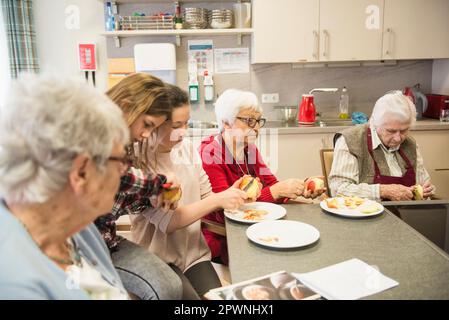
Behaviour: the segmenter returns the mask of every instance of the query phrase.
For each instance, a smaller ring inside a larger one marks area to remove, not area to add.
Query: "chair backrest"
[[[330,173],[332,165],[334,149],[321,149],[320,152],[320,156],[322,171],[322,173],[325,179],[325,188],[326,186],[328,196],[331,196],[328,181],[328,177]]]

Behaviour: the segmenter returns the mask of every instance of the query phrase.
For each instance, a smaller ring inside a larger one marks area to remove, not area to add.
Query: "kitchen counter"
[[[399,282],[399,286],[366,298],[369,299],[449,299],[449,256],[430,241],[387,210],[382,215],[371,218],[361,219],[348,219],[326,213],[317,205],[295,204],[283,205],[287,210],[287,215],[285,219],[300,221],[312,225],[320,231],[320,240],[316,243],[304,248],[288,250],[271,250],[254,244],[248,240],[245,233],[248,225],[237,223],[226,219],[226,229],[232,282],[235,283],[282,270],[300,273],[309,272],[353,258],[358,258],[371,265],[377,266],[383,274]]]
[[[268,133],[273,134],[276,130],[278,135],[301,134],[332,133],[335,133],[351,127],[351,125],[326,126],[322,127],[318,125],[310,126],[299,125],[297,122],[287,123],[280,121],[267,121],[266,125],[261,129],[261,134]],[[417,121],[415,125],[410,131],[443,130],[449,130],[449,122],[441,122],[436,119],[426,119]],[[189,136],[198,136],[205,137],[220,132],[217,128],[206,129],[194,128],[189,128]]]

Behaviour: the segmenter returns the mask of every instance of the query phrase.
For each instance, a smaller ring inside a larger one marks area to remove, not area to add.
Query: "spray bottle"
[[[197,74],[195,73],[190,73],[189,76],[189,94],[190,102],[193,103],[197,103],[199,100],[199,88]]]
[[[204,84],[203,82],[204,88],[204,101],[206,102],[210,102],[214,100],[214,84],[213,79],[211,75],[209,75],[208,70],[205,70],[204,73]]]

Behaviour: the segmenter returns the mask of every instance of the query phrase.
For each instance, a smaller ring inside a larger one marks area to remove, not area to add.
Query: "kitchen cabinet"
[[[380,60],[382,48],[382,28],[383,0],[280,0],[276,1],[258,0],[253,0],[253,26],[252,63],[266,63],[330,61]]]
[[[449,43],[446,39],[449,32],[449,0],[443,0],[322,0],[253,0],[253,18],[252,63],[287,63],[310,62],[353,61],[449,58]]]
[[[319,57],[319,0],[279,0],[275,1],[265,0],[253,0],[253,27],[252,50],[252,63],[281,63],[296,62],[317,61]]]
[[[449,147],[449,131],[445,130],[439,130],[437,131],[412,131],[411,134],[416,140],[423,158],[425,166],[431,177],[432,182],[436,187],[438,196],[444,199],[449,199]]]
[[[275,135],[273,130],[270,135],[260,137],[258,146],[264,160],[275,176],[280,180],[284,180],[290,178],[298,178],[302,179],[310,176],[321,175],[322,171],[319,152],[319,149],[332,148],[332,141],[334,133],[293,134],[283,134]]]
[[[382,32],[383,0],[320,0],[320,56],[319,61],[326,61],[380,60],[382,48]]]
[[[386,60],[389,59],[426,59],[449,58],[449,43],[448,39],[449,29],[449,1],[445,0],[385,0],[385,9],[382,58]]]

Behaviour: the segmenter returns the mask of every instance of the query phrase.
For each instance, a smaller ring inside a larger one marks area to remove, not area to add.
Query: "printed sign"
[[[96,45],[94,44],[79,44],[78,54],[79,56],[79,62],[80,70],[83,71],[95,71],[97,70],[96,59]]]

